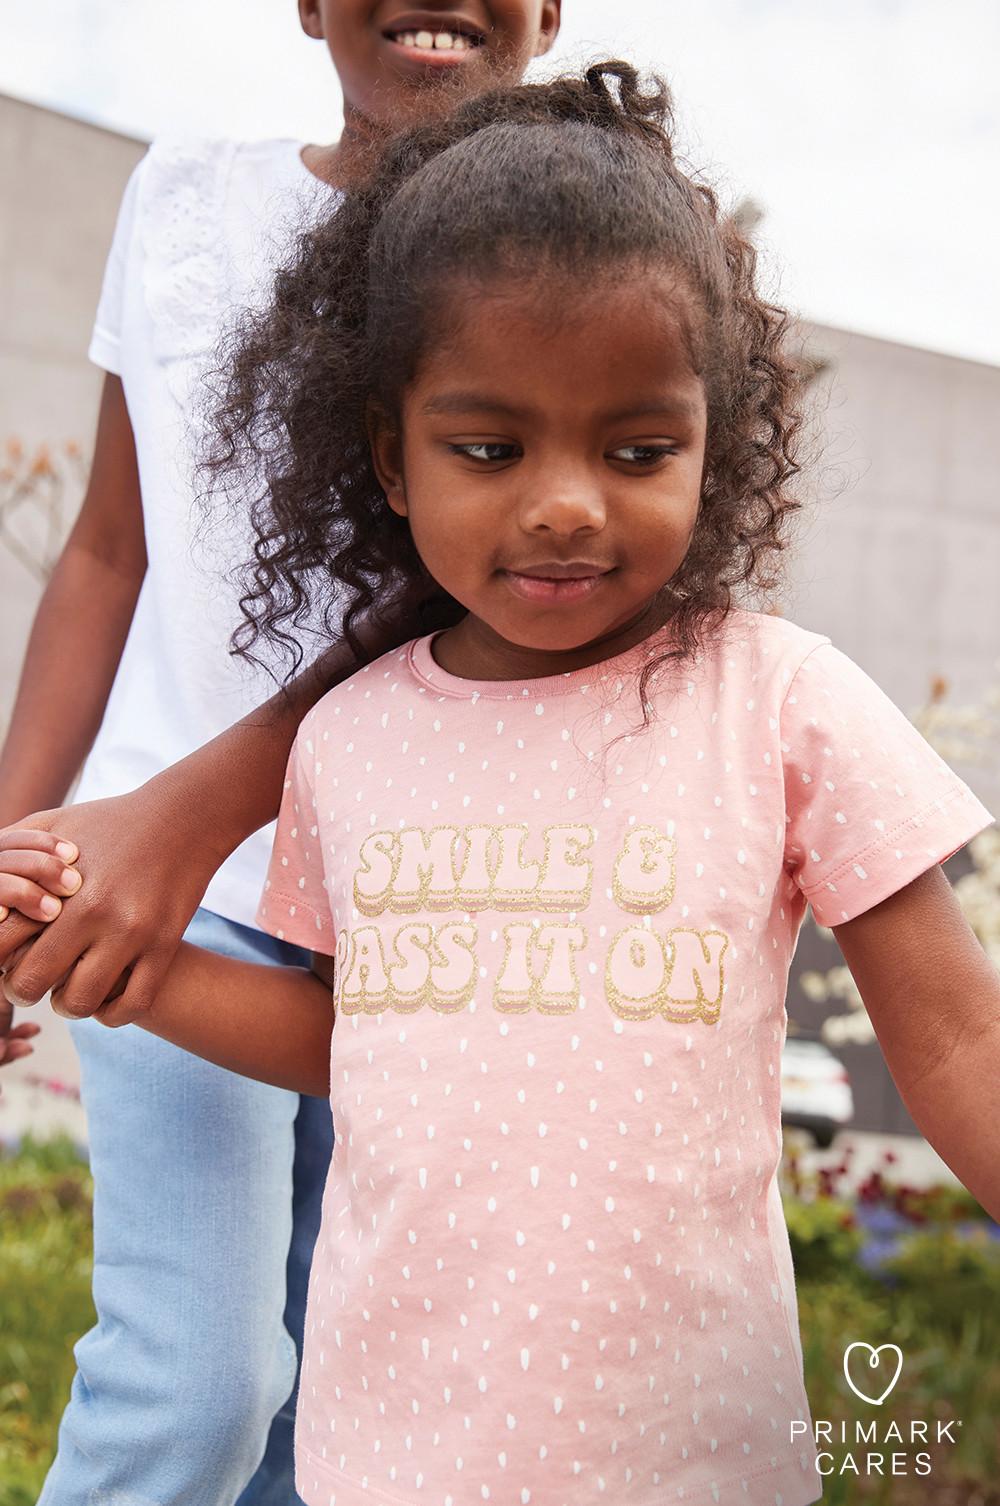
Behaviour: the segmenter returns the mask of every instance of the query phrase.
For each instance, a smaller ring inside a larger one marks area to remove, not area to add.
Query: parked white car
[[[781,1092],[782,1120],[784,1125],[803,1129],[810,1133],[819,1147],[826,1148],[831,1144],[836,1132],[852,1121],[854,1108],[849,1076],[844,1066],[820,1040],[790,1037],[786,1041],[782,1058]]]

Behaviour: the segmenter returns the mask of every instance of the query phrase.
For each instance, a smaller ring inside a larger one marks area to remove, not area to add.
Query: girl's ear
[[[298,0],[298,9],[301,26],[306,35],[313,39],[322,40],[324,36],[320,11],[319,0]]]
[[[403,474],[401,437],[397,425],[381,406],[370,401],[366,411],[366,423],[374,470],[392,511],[405,518],[408,514]]]
[[[535,56],[541,56],[549,52],[554,44],[559,32],[561,20],[561,0],[543,0],[541,16],[539,25]]]

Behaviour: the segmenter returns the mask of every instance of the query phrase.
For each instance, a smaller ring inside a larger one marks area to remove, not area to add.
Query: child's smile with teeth
[[[334,151],[308,150],[306,164],[320,176],[341,182],[355,157],[361,162],[372,132],[397,131],[441,110],[448,87],[479,89],[517,83],[532,60],[548,51],[558,34],[561,0],[298,0],[306,35],[323,42],[337,66],[344,98],[345,132]],[[427,85],[444,86],[429,95],[424,92]]]
[[[426,29],[421,30],[390,33],[391,40],[406,48],[421,51],[447,51],[462,52],[472,50],[480,43],[463,33],[446,30],[431,31]]]

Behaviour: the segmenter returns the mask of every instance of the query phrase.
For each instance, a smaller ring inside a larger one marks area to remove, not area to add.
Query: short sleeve
[[[124,295],[130,261],[135,243],[137,207],[141,182],[148,156],[136,166],[127,183],[120,206],[110,251],[106,262],[101,292],[88,351],[90,361],[116,375],[122,374],[120,356]]]
[[[335,942],[318,826],[315,790],[316,762],[308,717],[300,728],[289,759],[271,858],[257,916],[259,927],[278,938],[316,952],[333,955]]]
[[[792,679],[780,714],[786,805],[785,865],[821,924],[833,927],[857,917],[951,855],[992,822],[990,814],[891,701],[857,665],[827,642],[809,652]]]

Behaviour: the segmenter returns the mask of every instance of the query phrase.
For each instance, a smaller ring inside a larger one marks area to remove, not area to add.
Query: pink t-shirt
[[[653,696],[655,719],[644,732],[634,685],[642,648],[584,671],[521,684],[458,680],[436,666],[428,638],[383,658],[325,697],[304,720],[292,757],[259,924],[276,935],[337,958],[330,1094],[337,1137],[312,1274],[297,1429],[298,1489],[309,1506],[662,1506],[668,1502],[802,1506],[822,1495],[810,1440],[790,1428],[807,1417],[791,1257],[776,1181],[781,1142],[779,1089],[788,967],[806,904],[833,926],[876,904],[968,841],[991,817],[880,691],[826,640],[769,617],[735,612],[690,668],[670,671]]]

